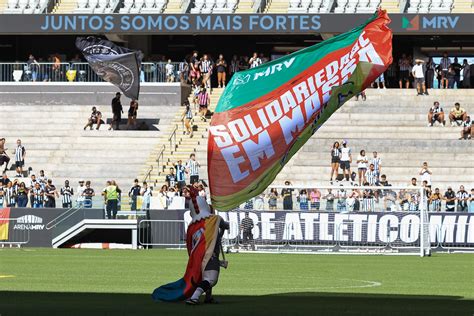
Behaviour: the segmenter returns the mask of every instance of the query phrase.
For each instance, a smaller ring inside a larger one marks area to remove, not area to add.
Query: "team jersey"
[[[62,203],[64,204],[68,204],[72,203],[73,189],[73,188],[69,186],[65,187],[67,186],[60,188],[60,193],[62,196]]]
[[[26,152],[24,146],[20,145],[21,146],[17,146],[15,150],[15,161],[16,161],[20,162],[24,160],[24,156]]]

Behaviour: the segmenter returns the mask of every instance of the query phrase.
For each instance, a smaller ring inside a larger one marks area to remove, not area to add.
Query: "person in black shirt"
[[[446,211],[449,212],[454,212],[455,208],[456,195],[454,191],[453,191],[451,187],[448,187],[448,189],[445,193],[444,195],[444,199],[446,202]]]
[[[134,184],[130,190],[128,194],[131,200],[131,211],[136,211],[137,209],[137,197],[140,195],[141,187],[139,184],[139,183],[138,179],[134,179]]]
[[[86,181],[86,187],[83,192],[82,194],[84,198],[84,208],[92,208],[92,199],[94,195],[95,197],[95,193],[93,188],[91,188],[91,183],[90,181]]]
[[[123,108],[120,100],[121,94],[120,92],[116,92],[116,97],[112,99],[112,109],[113,117],[109,130],[111,130],[115,123],[115,130],[119,130],[119,127],[121,119],[121,115],[123,112]]]
[[[165,180],[168,186],[168,187],[173,188],[177,182],[177,179],[175,173],[175,168],[170,168],[170,174],[166,175],[166,176]]]
[[[218,84],[218,88],[225,88],[226,82],[227,63],[224,58],[222,54],[221,55],[220,53],[219,58],[216,64],[217,72]]]
[[[253,220],[249,217],[249,213],[245,211],[245,216],[242,220],[241,225],[242,234],[243,239],[242,239],[244,247],[248,248],[249,243],[251,244],[252,250],[255,250],[255,246],[253,241],[253,237],[252,230],[254,228],[254,224]]]
[[[138,107],[138,103],[136,100],[132,100],[130,103],[130,108],[129,106],[128,114],[127,129],[129,129],[133,127],[135,127],[136,123]]]
[[[85,130],[89,127],[91,131],[92,129],[93,124],[97,124],[96,130],[99,130],[100,126],[102,122],[102,115],[100,111],[99,112],[95,106],[93,108],[92,106],[92,111],[91,115],[88,120],[88,123],[84,126],[84,130]]]
[[[454,88],[454,84],[456,84],[456,88],[460,89],[460,75],[462,68],[462,67],[458,62],[458,60],[456,56],[453,63],[449,66],[448,75],[448,88],[452,89]]]
[[[55,198],[58,197],[58,192],[57,194],[56,187],[52,184],[52,180],[50,179],[48,179],[44,190],[45,194],[45,207],[48,208],[56,208],[56,205]]]
[[[285,188],[281,190],[281,195],[283,198],[283,209],[286,210],[293,210],[293,202],[292,197],[294,189],[290,188]],[[288,181],[285,181],[285,186],[289,186],[292,184]]]

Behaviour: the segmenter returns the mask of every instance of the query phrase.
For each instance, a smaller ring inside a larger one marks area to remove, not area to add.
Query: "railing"
[[[53,63],[31,63],[17,62],[15,63],[0,63],[0,82],[47,82],[51,81],[60,82],[102,82],[102,80],[94,71],[88,63],[81,62],[61,63],[57,64]],[[166,67],[167,63],[163,62],[144,62],[141,67],[140,74],[140,82],[166,82]],[[179,83],[179,63],[172,63],[174,70],[174,81]]]
[[[158,170],[161,170],[161,172],[164,172],[165,169],[163,161],[164,159],[164,153],[166,149],[166,147],[167,146],[163,145],[157,157],[157,160]]]
[[[5,239],[0,239],[0,247],[6,247],[4,246],[14,247],[12,246],[20,247],[25,244],[27,244],[30,240],[30,228],[32,228],[27,225],[35,225],[35,224],[19,222],[17,218],[2,218],[1,220],[3,224],[4,229],[7,229],[6,234],[1,237]],[[8,222],[8,226],[4,224]]]
[[[177,147],[178,147],[177,140],[177,135],[178,125],[176,124],[171,133],[169,137],[168,138],[169,143],[170,147],[170,149],[172,152],[176,151]]]
[[[151,173],[153,170],[153,165],[151,165],[150,168],[147,173],[143,181],[146,182],[147,182],[151,175]]]

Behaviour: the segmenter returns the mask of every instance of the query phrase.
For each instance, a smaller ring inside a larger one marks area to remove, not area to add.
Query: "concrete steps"
[[[51,13],[58,14],[72,14],[73,12],[77,7],[77,1],[75,0],[60,0],[53,9],[53,12]]]
[[[249,0],[240,0],[238,3],[235,13],[242,14],[250,13],[254,13],[253,8],[253,1]]]

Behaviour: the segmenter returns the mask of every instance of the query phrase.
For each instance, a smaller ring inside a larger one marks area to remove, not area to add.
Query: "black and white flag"
[[[134,100],[138,100],[140,87],[140,73],[141,61],[144,55],[139,51],[135,51],[122,47],[116,45],[110,41],[91,36],[87,37],[78,37],[76,40],[76,47],[81,51],[91,67],[102,79],[115,85],[122,91],[124,95]]]

